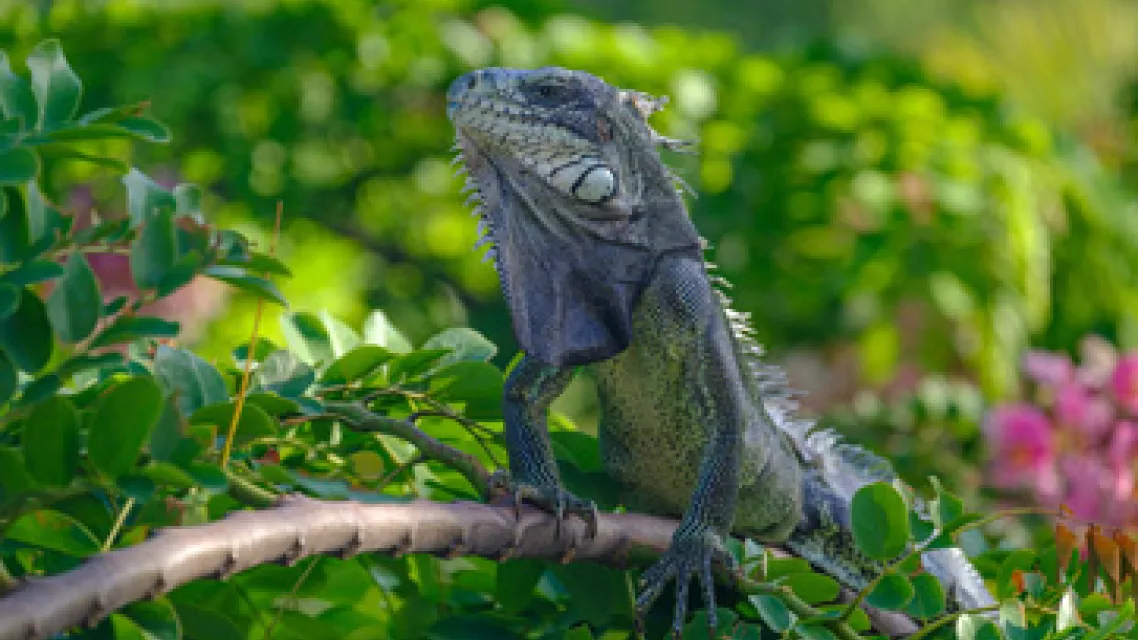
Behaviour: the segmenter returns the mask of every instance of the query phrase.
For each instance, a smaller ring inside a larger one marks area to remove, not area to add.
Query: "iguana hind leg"
[[[501,470],[495,473],[491,481],[491,490],[505,491],[513,496],[516,510],[523,501],[532,504],[557,516],[558,526],[566,515],[579,515],[588,525],[589,536],[595,535],[597,524],[597,509],[594,502],[579,498],[565,490],[559,477],[547,426],[547,408],[564,390],[573,375],[573,367],[558,367],[545,364],[526,354],[506,379],[503,403],[506,441],[510,471]]]

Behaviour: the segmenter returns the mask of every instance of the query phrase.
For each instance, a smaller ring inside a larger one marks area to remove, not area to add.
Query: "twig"
[[[423,431],[409,421],[377,415],[369,411],[361,404],[353,402],[325,402],[325,409],[356,431],[386,433],[400,438],[414,444],[425,457],[447,463],[458,471],[482,494],[488,492],[490,473],[476,457],[444,443]]]
[[[245,359],[240,387],[236,397],[236,406],[226,435],[220,460],[220,468],[227,468],[231,453],[232,446],[243,409],[251,375],[253,355],[259,332],[260,323],[263,313],[263,298],[257,297],[252,329],[248,347],[248,353]],[[269,255],[275,254],[276,244],[280,233],[281,221],[283,213],[283,201],[278,201],[276,211],[274,230],[270,244]],[[263,277],[269,277],[266,272]]]

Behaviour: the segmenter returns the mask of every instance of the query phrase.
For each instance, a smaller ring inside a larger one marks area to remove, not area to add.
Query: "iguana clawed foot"
[[[557,534],[560,535],[562,522],[567,515],[578,515],[587,525],[587,534],[590,539],[596,535],[598,526],[598,509],[593,501],[579,498],[558,485],[539,484],[515,479],[506,470],[498,470],[490,477],[489,486],[491,495],[503,493],[512,496],[516,517],[523,503],[529,503],[556,516],[557,526]]]
[[[726,548],[720,535],[703,525],[687,526],[681,525],[674,536],[671,545],[661,558],[642,575],[639,582],[642,590],[636,601],[636,615],[639,622],[673,577],[676,581],[676,601],[672,630],[672,638],[679,638],[682,632],[688,608],[688,591],[693,576],[699,580],[708,616],[709,627],[713,629],[717,626],[716,609],[712,571],[713,564],[720,563],[732,571],[737,571],[737,562]]]

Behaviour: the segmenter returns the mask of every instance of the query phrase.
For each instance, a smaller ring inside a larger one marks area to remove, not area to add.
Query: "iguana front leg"
[[[545,364],[526,354],[509,375],[504,385],[503,413],[510,472],[498,471],[491,480],[491,489],[504,489],[512,493],[517,508],[524,500],[556,515],[559,524],[566,514],[577,514],[589,524],[589,536],[596,534],[597,512],[594,502],[578,498],[564,489],[559,477],[547,426],[547,413],[549,405],[561,394],[571,379],[573,371],[572,367],[558,367]]]
[[[737,563],[724,544],[730,532],[741,482],[744,427],[748,418],[744,412],[746,391],[725,322],[719,312],[706,314],[696,313],[688,318],[694,322],[700,317],[710,317],[696,337],[690,354],[693,370],[688,384],[692,394],[688,401],[694,403],[701,418],[706,421],[712,433],[702,453],[696,484],[690,503],[673,537],[672,544],[659,561],[645,572],[640,580],[643,589],[636,602],[638,618],[642,617],[667,584],[674,578],[677,586],[672,633],[675,638],[681,634],[687,611],[689,586],[694,576],[701,583],[710,626],[714,628],[717,624],[711,565],[718,562],[731,571],[737,570]],[[675,307],[688,313],[701,311],[700,297],[687,293],[677,296]],[[683,293],[689,291],[682,286],[677,289]]]

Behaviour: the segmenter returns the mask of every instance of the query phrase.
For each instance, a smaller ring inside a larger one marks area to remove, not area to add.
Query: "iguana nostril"
[[[464,95],[475,88],[478,84],[481,71],[475,71],[463,75],[454,80],[449,87],[447,91],[447,109],[448,117],[450,117]]]

